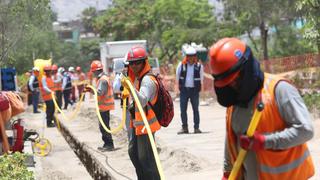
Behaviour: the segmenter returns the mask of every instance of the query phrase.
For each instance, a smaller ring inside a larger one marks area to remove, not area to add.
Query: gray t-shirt
[[[266,149],[270,149],[279,150],[290,148],[297,145],[302,144],[309,140],[313,137],[314,132],[313,130],[312,119],[306,106],[305,105],[303,100],[296,88],[289,83],[285,81],[280,81],[277,85],[275,89],[275,97],[278,108],[281,116],[287,125],[287,128],[281,131],[267,134],[264,134],[266,138],[265,147]],[[253,113],[254,97],[249,104],[248,108],[243,108],[238,106],[234,106],[232,117],[232,128],[239,141],[239,135],[245,133],[249,125]],[[244,178],[249,180],[254,179],[258,179],[257,170],[258,166],[256,156],[253,151],[247,151],[246,157],[243,163],[245,171],[244,174]],[[228,171],[231,172],[232,166],[230,160],[226,143],[225,144],[225,148],[224,171]],[[238,144],[238,150],[241,145]]]

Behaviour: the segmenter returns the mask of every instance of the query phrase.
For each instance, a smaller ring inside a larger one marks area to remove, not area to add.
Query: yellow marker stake
[[[136,93],[135,92],[134,88],[129,80],[125,77],[123,77],[126,84],[128,85],[132,95],[138,107],[140,113],[142,117],[144,123],[147,130],[148,135],[151,145],[152,149],[155,159],[156,163],[160,176],[161,180],[165,180],[165,179],[162,167],[160,161],[160,160],[155,143],[150,127],[143,109],[139,100]]]
[[[260,120],[261,114],[264,107],[262,106],[265,106],[261,103],[259,103],[252,117],[246,134],[248,137],[252,137],[253,136],[257,126]],[[232,170],[228,179],[231,180],[235,180],[238,174],[242,164],[246,155],[247,151],[241,148],[240,147],[240,151],[234,164]]]

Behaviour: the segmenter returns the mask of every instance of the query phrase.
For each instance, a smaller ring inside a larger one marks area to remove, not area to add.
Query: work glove
[[[243,149],[247,150],[251,150],[256,151],[264,149],[265,140],[265,136],[257,132],[255,132],[253,136],[251,138],[246,135],[241,135],[240,138],[240,145]]]
[[[231,172],[225,172],[224,171],[223,176],[221,180],[228,180],[230,173]]]

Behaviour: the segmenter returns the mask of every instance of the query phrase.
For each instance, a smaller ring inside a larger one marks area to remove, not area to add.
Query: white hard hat
[[[33,67],[32,70],[33,71],[39,71],[41,70],[37,67]]]
[[[190,46],[185,49],[185,53],[187,56],[191,56],[196,55],[196,49]]]
[[[68,71],[73,72],[75,71],[74,68],[75,67],[70,66],[68,70]]]
[[[58,71],[59,73],[63,73],[65,71],[64,67],[59,67]]]

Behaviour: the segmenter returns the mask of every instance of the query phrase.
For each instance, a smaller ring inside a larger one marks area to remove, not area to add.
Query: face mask
[[[263,84],[264,76],[263,72],[260,70],[260,66],[259,62],[255,59],[254,58],[250,58],[249,60],[244,66],[241,72],[242,77],[239,83],[239,93],[237,99],[237,105],[238,105],[242,107],[248,107],[248,104],[252,98],[254,98],[258,91],[262,88]]]
[[[99,71],[94,71],[94,76],[97,77],[100,75],[101,71],[97,70]]]
[[[236,104],[237,100],[237,96],[238,96],[237,92],[232,88],[228,86],[226,86],[221,88],[215,87],[215,92],[217,96],[217,100],[219,104],[225,107],[229,107],[235,104]]]

